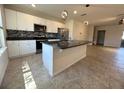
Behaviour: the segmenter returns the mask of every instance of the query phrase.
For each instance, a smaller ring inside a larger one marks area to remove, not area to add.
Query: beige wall
[[[88,39],[89,41],[93,41],[94,28],[94,25],[89,25],[88,28]]]
[[[94,25],[89,25],[88,28],[88,41],[94,42],[93,41],[94,29]],[[89,44],[92,45],[92,43]]]
[[[79,40],[88,40],[88,26],[83,24],[83,23],[78,21],[74,21],[74,35],[73,33],[74,39]]]
[[[88,40],[88,26],[83,24],[82,22],[75,20],[67,20],[65,24],[65,27],[68,28],[69,28],[69,35],[72,40]]]
[[[97,31],[100,30],[105,30],[106,31],[105,36],[104,46],[118,47],[120,47],[121,43],[121,38],[123,33],[122,33],[124,30],[124,25],[113,25],[111,26],[102,26],[96,27],[96,28],[95,32],[96,30],[95,35],[95,43],[97,40]]]

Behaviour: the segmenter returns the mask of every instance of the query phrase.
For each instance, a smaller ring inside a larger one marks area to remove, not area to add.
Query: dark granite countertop
[[[67,41],[50,41],[44,42],[44,43],[52,45],[55,44],[57,44],[59,48],[64,49],[65,49],[78,46],[83,45],[90,43],[93,43],[89,41],[77,40],[69,40]]]

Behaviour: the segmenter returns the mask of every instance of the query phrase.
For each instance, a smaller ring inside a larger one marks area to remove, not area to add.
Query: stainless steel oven
[[[36,40],[36,53],[39,54],[37,53],[42,53],[42,43],[46,41],[44,40]]]

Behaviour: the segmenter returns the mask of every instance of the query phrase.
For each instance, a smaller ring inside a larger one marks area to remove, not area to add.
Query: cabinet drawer
[[[10,45],[17,45],[18,47],[19,43],[18,41],[7,41],[7,44]]]

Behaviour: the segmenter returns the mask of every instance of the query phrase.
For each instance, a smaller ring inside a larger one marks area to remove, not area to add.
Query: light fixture
[[[121,19],[124,21],[124,18]]]
[[[119,21],[119,25],[124,24],[124,18],[121,18]]]
[[[65,21],[66,17],[67,19],[68,13],[65,9],[64,11],[62,11],[61,15],[62,19],[64,19]]]
[[[84,24],[87,25],[88,25],[88,21],[84,21]]]
[[[77,11],[75,10],[72,12],[75,14],[77,14]]]
[[[36,5],[34,4],[32,4],[32,7],[36,7]]]

